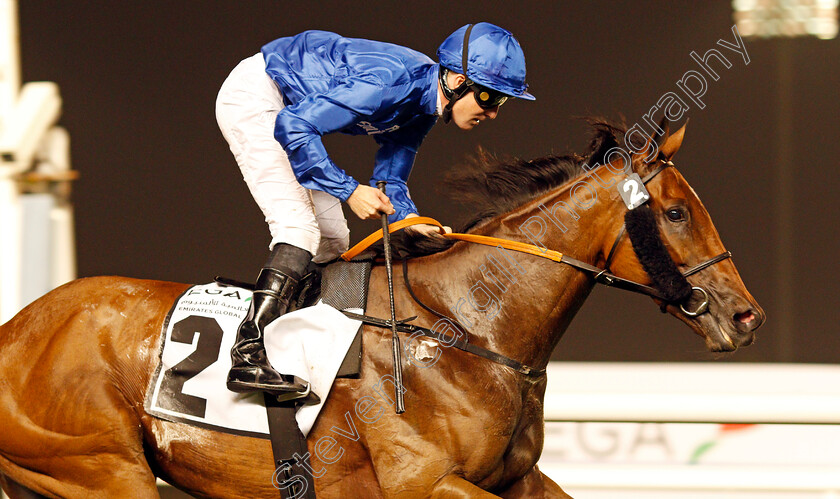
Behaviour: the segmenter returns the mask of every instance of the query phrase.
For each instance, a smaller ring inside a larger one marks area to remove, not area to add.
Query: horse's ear
[[[660,152],[664,157],[669,162],[680,148],[683,140],[688,121],[686,123],[676,132],[672,135],[666,137],[663,144],[660,147]]]
[[[660,122],[657,130],[662,130],[662,134],[657,134],[655,129],[654,134],[651,138],[655,143],[657,147],[660,151],[662,146],[667,139],[669,135],[669,123],[666,117],[664,115]],[[653,158],[654,160],[657,158]]]
[[[633,163],[635,172],[644,177],[655,168],[657,161],[661,156],[661,148],[668,138],[669,132],[668,120],[664,115],[658,126],[649,137],[641,133],[641,127],[634,125],[627,133],[626,140],[634,135],[643,137],[644,145],[639,151],[634,150]],[[656,132],[661,131],[661,133]]]
[[[658,127],[647,141],[644,152],[637,157],[639,162],[635,164],[635,169],[640,176],[644,177],[652,171],[658,166],[658,159],[670,160],[680,148],[688,121],[674,134],[670,134],[669,121],[664,115]],[[660,131],[663,133],[656,133]]]

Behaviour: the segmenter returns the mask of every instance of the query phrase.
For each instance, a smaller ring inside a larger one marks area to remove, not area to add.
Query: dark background
[[[448,2],[282,2],[278,0],[145,2],[22,0],[20,6],[23,79],[57,81],[64,100],[63,124],[71,133],[73,166],[82,173],[74,192],[79,276],[111,274],[187,282],[208,282],[217,274],[252,280],[267,254],[268,230],[215,123],[214,102],[217,90],[232,68],[271,39],[315,28],[406,45],[434,57],[439,42],[460,25],[485,19],[513,31],[526,52],[529,86],[537,101],[508,103],[497,120],[468,133],[440,124],[426,137],[409,184],[421,213],[455,226],[471,216],[436,189],[440,175],[481,145],[494,152],[525,157],[584,150],[589,138],[585,123],[576,117],[595,114],[634,123],[667,91],[679,92],[675,83],[690,69],[699,69],[688,53],[717,48],[734,64],[730,70],[717,65],[720,81],[710,81],[703,110],[688,101],[690,124],[677,164],[706,204],[747,285],[770,317],[755,345],[728,356],[707,354],[700,339],[674,318],[660,314],[649,299],[599,286],[585,305],[553,355],[558,360],[662,361],[691,360],[836,362],[840,357],[840,345],[835,324],[840,270],[836,230],[840,148],[837,131],[840,41],[806,38],[779,40],[746,40],[750,63],[746,66],[738,54],[714,45],[718,39],[733,41],[731,1]],[[371,138],[330,136],[325,141],[336,162],[362,181],[368,178],[376,146]],[[350,219],[353,243],[378,226]]]

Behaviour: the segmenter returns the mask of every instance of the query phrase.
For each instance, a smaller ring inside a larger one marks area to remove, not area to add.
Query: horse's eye
[[[685,217],[684,213],[681,209],[673,208],[666,211],[666,215],[668,219],[672,222],[677,222],[684,221]]]

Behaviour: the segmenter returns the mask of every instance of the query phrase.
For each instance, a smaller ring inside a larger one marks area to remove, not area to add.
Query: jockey
[[[280,374],[268,363],[263,344],[263,326],[285,313],[311,260],[319,264],[336,258],[349,247],[349,233],[341,205],[344,201],[360,219],[375,219],[385,212],[391,222],[419,215],[406,185],[419,145],[439,117],[467,131],[487,119],[495,119],[502,104],[509,98],[535,99],[526,91],[524,54],[513,34],[488,22],[462,26],[445,40],[438,50],[439,64],[419,52],[397,45],[362,39],[345,38],[330,32],[310,31],[268,43],[259,53],[240,62],[222,85],[216,103],[216,118],[252,194],[264,214],[271,233],[270,256],[258,275],[250,312],[240,327],[231,355],[233,363],[226,386],[234,392],[265,391],[275,393],[304,392],[307,387],[291,376]],[[320,136],[336,132],[357,135],[372,135],[379,145],[370,185],[362,185],[330,160]],[[416,230],[431,236],[437,228],[415,225]],[[387,181],[386,194],[374,187],[379,180]]]

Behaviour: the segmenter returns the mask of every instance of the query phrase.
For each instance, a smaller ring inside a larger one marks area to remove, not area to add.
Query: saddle
[[[293,466],[300,466],[298,459],[308,466],[308,456],[306,440],[298,425],[295,415],[302,401],[279,402],[274,396],[266,393],[264,398],[268,421],[268,426],[274,460],[275,472],[272,478],[280,492],[281,497],[304,497],[314,499],[314,481],[305,474],[296,473]],[[320,302],[342,311],[349,309],[365,310],[372,260],[354,262],[337,261],[324,265],[310,263],[307,273],[301,281],[299,296],[295,303],[290,304],[289,312],[312,306]],[[336,374],[335,378],[358,378],[360,374],[362,349],[361,327],[359,328]],[[214,280],[220,284],[254,290],[254,285],[217,276]],[[319,394],[325,397],[326,393]]]
[[[354,309],[364,310],[367,299],[369,279],[373,260],[366,258],[350,262],[340,260],[325,264],[310,263],[307,274],[302,278],[300,293],[295,303],[290,304],[289,312],[314,305],[320,301],[339,310]],[[357,334],[338,371],[337,378],[358,378],[361,364],[361,329]],[[253,283],[248,283],[216,275],[214,281],[220,284],[244,288],[253,291],[254,287]]]
[[[385,252],[381,242],[372,241],[366,243],[364,253],[356,255],[351,261],[338,260],[324,265],[310,263],[307,274],[301,280],[299,296],[295,303],[290,304],[289,312],[312,306],[320,302],[342,311],[349,309],[365,310],[372,264]],[[308,466],[306,440],[299,428],[294,415],[301,401],[280,402],[273,396],[265,393],[264,398],[267,412],[270,437],[276,470],[273,477],[282,497],[299,497],[314,498],[314,484],[310,476],[295,474],[293,467],[302,465],[288,457],[296,456]],[[441,251],[441,241],[434,241],[418,234],[401,231],[391,239],[392,251],[402,260]],[[362,348],[361,327],[351,344],[336,374],[336,378],[356,378],[360,377]],[[254,290],[252,284],[216,276],[216,283]],[[347,316],[383,327],[379,322],[369,322],[372,318],[345,311]],[[443,245],[448,248],[453,242],[442,240]],[[415,218],[411,223],[423,223]],[[350,260],[346,253],[343,258]]]

